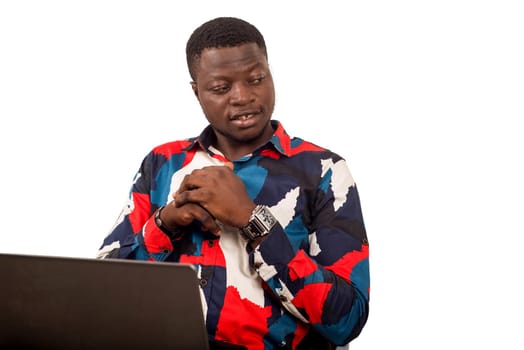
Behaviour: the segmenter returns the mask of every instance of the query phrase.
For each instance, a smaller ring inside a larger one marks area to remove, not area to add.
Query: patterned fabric
[[[281,348],[296,349],[302,340],[313,334],[319,334],[333,344],[342,345],[357,337],[367,320],[369,295],[369,251],[358,192],[345,160],[335,153],[298,138],[290,138],[279,121],[272,121],[275,131],[271,140],[251,154],[234,161],[234,172],[242,179],[251,198],[257,204],[267,205],[278,221],[264,241],[256,249],[252,250],[237,228],[223,226],[220,238],[201,230],[196,222],[187,229],[191,232],[172,240],[155,225],[154,214],[157,208],[168,203],[185,175],[196,169],[211,165],[222,165],[227,161],[221,153],[212,146],[213,132],[208,126],[199,137],[167,143],[154,148],[144,159],[132,185],[128,201],[115,226],[103,242],[98,257],[167,261],[193,264],[197,268],[207,327],[210,339],[243,345],[251,350]]]

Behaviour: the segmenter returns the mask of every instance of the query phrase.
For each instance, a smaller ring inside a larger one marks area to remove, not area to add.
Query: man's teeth
[[[244,120],[248,119],[254,115],[252,114],[247,114],[245,115],[241,115],[236,118],[240,120]]]

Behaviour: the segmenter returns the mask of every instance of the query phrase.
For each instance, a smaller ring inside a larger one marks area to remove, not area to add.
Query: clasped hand
[[[246,225],[255,206],[248,194],[242,181],[232,170],[229,166],[210,166],[198,169],[185,176],[179,188],[173,195],[173,201],[168,204],[162,212],[162,219],[166,226],[174,229],[189,225],[195,220],[200,222],[203,230],[209,231],[216,235],[220,235],[220,227],[217,221],[228,226],[239,227]]]

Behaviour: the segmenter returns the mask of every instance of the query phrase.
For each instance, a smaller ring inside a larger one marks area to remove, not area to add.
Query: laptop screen
[[[51,349],[150,349],[205,350],[209,348],[196,272],[190,265],[167,263],[120,260],[107,260],[8,254],[0,254],[0,348]]]

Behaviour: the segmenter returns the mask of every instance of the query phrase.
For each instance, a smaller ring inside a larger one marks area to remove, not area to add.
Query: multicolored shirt
[[[210,340],[239,344],[251,350],[283,348],[296,349],[303,339],[315,334],[333,344],[340,345],[346,344],[359,335],[367,320],[369,303],[369,249],[358,192],[345,160],[335,153],[298,138],[290,138],[279,121],[272,121],[275,132],[270,140],[252,153],[232,162],[235,174],[241,178],[254,203],[268,206],[278,222],[258,247],[253,250],[237,227],[222,227],[220,238],[199,229],[198,223],[193,223],[181,237],[171,238],[156,226],[153,215],[159,207],[168,203],[186,174],[196,169],[211,165],[224,165],[228,160],[213,146],[214,134],[209,125],[198,137],[164,144],[154,148],[144,159],[134,179],[128,201],[114,227],[102,244],[98,257],[105,257],[186,263],[194,265],[198,274],[207,328]]]

